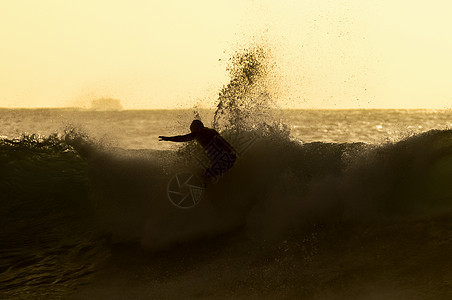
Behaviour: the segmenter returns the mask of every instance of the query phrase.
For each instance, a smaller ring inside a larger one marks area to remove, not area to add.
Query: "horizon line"
[[[217,108],[208,108],[204,107],[196,108],[193,107],[179,108],[125,108],[114,110],[116,109],[104,109],[96,109],[80,107],[72,107],[68,106],[66,107],[0,107],[1,110],[36,110],[51,109],[88,111],[106,112],[121,111],[148,111],[155,110],[153,111],[162,110],[191,110],[195,109],[204,110],[214,110]],[[328,108],[324,107],[320,108],[306,107],[307,108],[295,107],[277,107],[275,108],[269,108],[272,110],[451,110],[452,107],[448,108],[429,108],[423,107],[413,108],[391,107],[384,108],[372,107],[363,108],[361,107],[335,108]]]

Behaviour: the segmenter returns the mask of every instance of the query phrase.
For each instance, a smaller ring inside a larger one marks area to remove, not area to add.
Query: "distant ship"
[[[92,100],[90,109],[92,110],[101,111],[115,111],[122,110],[123,108],[120,102],[120,100],[109,98],[102,98],[100,99]]]

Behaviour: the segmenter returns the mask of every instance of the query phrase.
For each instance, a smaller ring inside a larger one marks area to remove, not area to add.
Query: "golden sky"
[[[55,107],[83,105],[96,98],[107,97],[120,99],[125,108],[179,108],[212,104],[221,86],[227,83],[226,62],[234,51],[251,43],[261,41],[271,48],[279,77],[280,104],[287,107],[308,108],[452,108],[452,1],[329,0],[295,1],[273,0],[261,1],[239,0],[217,1],[192,1],[84,0],[72,1],[56,0],[0,1],[0,107]]]

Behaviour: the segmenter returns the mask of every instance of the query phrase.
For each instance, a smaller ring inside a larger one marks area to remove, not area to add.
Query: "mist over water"
[[[75,128],[88,134],[90,138],[102,143],[125,149],[151,149],[155,150],[170,149],[174,150],[181,145],[175,144],[158,142],[158,136],[164,133],[177,135],[189,132],[189,125],[193,118],[193,110],[159,110],[104,112],[52,109],[20,110],[0,109],[0,124],[3,137],[13,138],[26,134],[36,134],[47,136],[57,132],[63,133],[66,128]],[[434,129],[447,129],[452,127],[452,112],[448,110],[278,110],[276,114],[284,124],[288,126],[292,137],[306,142],[330,142],[334,143],[353,142],[361,142],[373,144],[383,143],[387,141],[397,141],[415,134]],[[209,110],[199,110],[198,113],[208,126],[212,123],[214,112]]]
[[[59,110],[0,110],[3,137],[0,143],[1,232],[0,273],[0,298],[64,298],[85,299],[255,297],[329,299],[372,298],[379,299],[428,298],[445,299],[451,296],[452,204],[452,135],[449,111],[351,110],[279,111],[273,99],[266,60],[269,54],[260,47],[239,52],[231,61],[231,81],[221,90],[215,111],[132,111],[102,112]],[[201,171],[196,159],[204,154],[195,142],[180,146],[157,142],[157,135],[185,134],[192,119],[197,116],[220,131],[240,153],[237,164],[215,183],[207,184],[201,203],[190,209],[178,209],[167,199],[168,181],[181,171],[197,174]]]

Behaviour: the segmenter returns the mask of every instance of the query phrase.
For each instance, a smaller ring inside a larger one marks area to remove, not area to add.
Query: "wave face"
[[[89,196],[90,190],[87,172],[87,163],[71,148],[55,136],[40,138],[36,136],[24,136],[20,139],[12,140],[3,139],[0,143],[0,195],[1,200],[0,221],[0,239],[2,247],[0,257],[0,279],[2,287],[0,291],[1,298],[35,296],[39,295],[53,297],[79,283],[84,276],[93,272],[96,261],[90,260],[103,251],[96,246],[98,242],[92,232],[93,203]]]
[[[385,239],[380,229],[374,232],[368,228],[388,228],[396,232],[408,224],[414,225],[408,233],[418,235],[425,229],[416,228],[416,224],[427,222],[449,226],[452,213],[452,130],[436,130],[384,145],[311,143],[303,144],[278,133],[260,135],[241,157],[233,168],[217,182],[208,184],[200,203],[189,210],[178,209],[168,200],[167,187],[169,180],[180,171],[199,172],[193,158],[200,149],[188,147],[183,151],[134,151],[103,148],[79,136],[41,138],[30,136],[14,140],[2,140],[0,146],[1,186],[1,271],[2,293],[8,297],[32,295],[62,295],[77,286],[102,266],[119,245],[139,244],[152,253],[169,253],[185,244],[196,249],[206,246],[206,241],[219,239],[230,252],[221,254],[226,260],[241,259],[237,248],[245,242],[232,239],[230,235],[244,237],[247,251],[257,251],[265,245],[282,245],[304,250],[292,253],[291,260],[306,263],[308,247],[319,248],[318,239],[313,245],[312,236],[329,236],[331,245],[338,244],[345,232],[355,232],[360,228],[367,228],[369,238]],[[442,243],[433,245],[426,256],[438,255],[440,247],[452,247],[451,236],[444,236],[439,233]],[[299,274],[287,279],[289,285],[304,277]],[[332,256],[325,247],[321,255]],[[394,243],[393,238],[388,238],[387,244]]]

